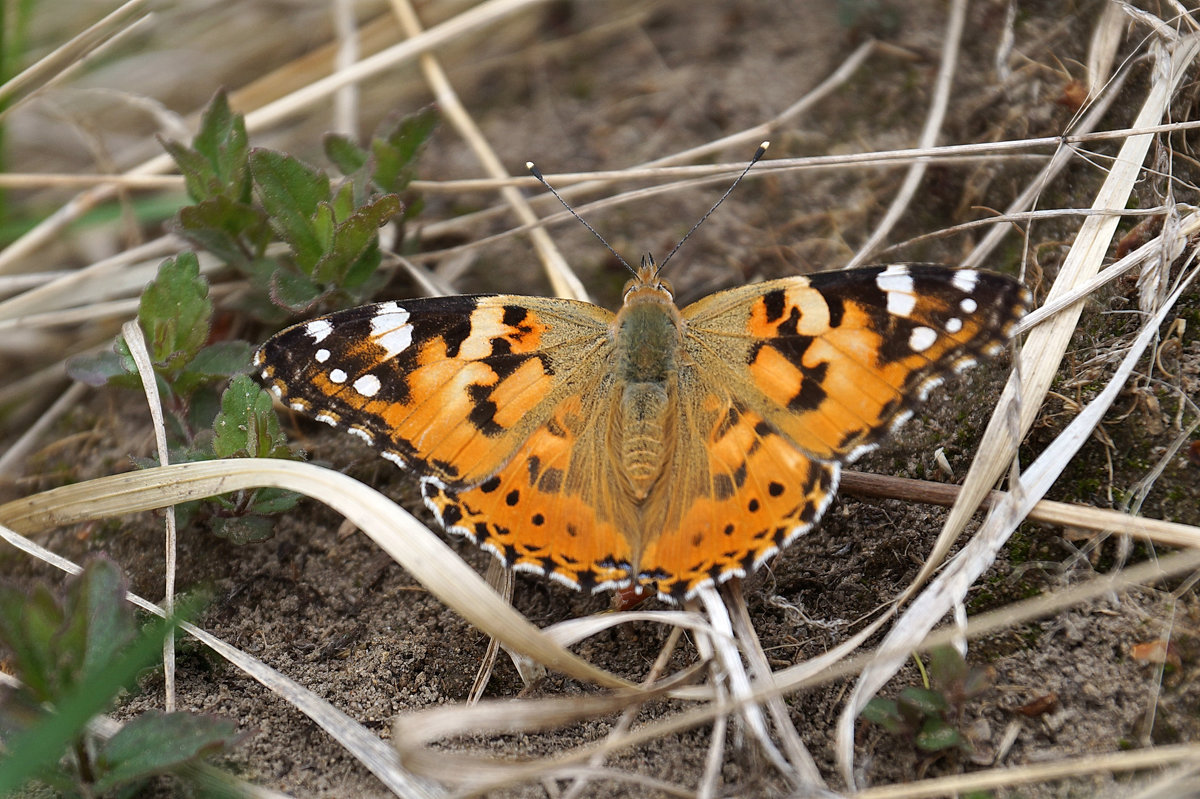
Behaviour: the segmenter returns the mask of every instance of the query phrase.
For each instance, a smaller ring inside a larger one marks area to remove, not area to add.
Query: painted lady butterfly
[[[836,491],[840,464],[852,461],[911,415],[911,408],[945,377],[999,351],[1027,306],[1027,293],[1012,278],[976,270],[894,265],[773,280],[715,293],[681,310],[649,258],[627,286],[619,313],[580,301],[508,295],[435,297],[362,306],[298,324],[277,334],[258,350],[254,361],[263,381],[288,407],[345,430],[382,449],[382,456],[419,475],[424,499],[445,529],[468,537],[516,569],[542,573],[573,587],[597,590],[641,584],[676,602],[715,581],[746,575],[817,522]]]

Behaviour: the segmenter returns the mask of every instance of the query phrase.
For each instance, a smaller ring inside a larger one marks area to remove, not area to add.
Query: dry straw
[[[949,640],[958,645],[1080,604],[1200,569],[1200,529],[1041,498],[1102,419],[1184,291],[1194,291],[1195,262],[1157,294],[1104,388],[1024,470],[1012,469],[1007,492],[991,490],[1012,464],[1015,445],[1035,419],[1093,292],[1130,269],[1145,274],[1187,256],[1200,220],[1183,208],[1166,204],[1164,232],[1105,269],[1104,260],[1150,149],[1162,134],[1196,124],[1170,122],[1166,111],[1200,50],[1200,38],[1122,4],[1111,3],[1095,25],[1088,60],[1088,106],[1065,137],[938,147],[967,3],[955,0],[946,30],[936,90],[918,149],[767,161],[750,178],[798,170],[909,169],[908,177],[862,252],[882,246],[894,221],[911,205],[919,177],[930,163],[994,163],[1006,158],[1038,159],[1042,169],[963,262],[984,265],[1012,226],[1043,219],[1034,208],[1046,187],[1093,140],[1116,137],[1123,143],[1089,209],[1049,209],[1046,214],[1082,216],[1080,229],[1042,307],[1023,324],[1017,363],[961,490],[850,476],[845,483],[858,491],[954,505],[936,548],[900,603],[884,609],[819,657],[772,672],[736,584],[708,591],[681,610],[613,613],[539,629],[512,609],[511,585],[497,592],[432,532],[371,488],[330,469],[284,461],[227,461],[168,465],[39,492],[0,506],[0,535],[14,547],[72,573],[79,569],[29,538],[52,527],[149,510],[232,491],[268,486],[298,491],[340,512],[442,602],[506,649],[527,675],[546,668],[607,690],[585,697],[467,703],[406,713],[396,723],[390,744],[331,703],[237,648],[190,624],[185,631],[315,721],[398,796],[476,795],[530,780],[569,779],[568,796],[582,795],[597,780],[624,780],[651,791],[717,796],[732,720],[797,794],[827,791],[826,780],[793,724],[784,697],[815,685],[858,675],[836,727],[841,782],[854,786],[854,733],[858,712],[912,653]],[[361,82],[404,64],[416,63],[454,130],[470,147],[487,178],[419,184],[426,193],[499,190],[502,203],[429,226],[426,234],[471,233],[472,244],[414,256],[413,263],[451,258],[504,237],[529,236],[558,295],[583,297],[584,287],[543,229],[568,217],[542,196],[527,199],[518,191],[532,179],[507,175],[470,110],[460,101],[435,50],[538,5],[537,0],[488,0],[425,29],[408,3],[396,0],[392,12],[406,38],[359,59],[349,58],[353,20],[342,14],[342,61],[333,73],[280,92],[257,84],[247,119],[251,134],[262,134],[336,95],[344,126],[350,126]],[[81,323],[78,348],[100,345],[136,307],[136,294],[152,276],[159,260],[184,246],[171,236],[126,249],[76,271],[26,276],[21,270],[82,214],[132,186],[160,185],[170,160],[160,155],[97,185],[87,176],[46,177],[41,185],[78,181],[88,187],[0,254],[0,272],[15,280],[0,307],[0,330],[41,331]],[[1190,549],[973,618],[964,612],[964,596],[1024,519],[1125,535]],[[882,47],[867,41],[811,92],[769,121],[627,170],[547,176],[570,198],[601,197],[579,208],[584,213],[728,181],[741,164],[681,165],[776,136],[841,89]],[[1184,743],[865,790],[869,797],[931,796],[1174,765],[1162,778],[1168,790],[1195,780],[1200,746]],[[689,788],[624,773],[606,765],[613,754],[702,725],[712,733],[702,773]],[[603,740],[540,759],[523,760],[442,748],[445,740],[485,733],[522,734],[617,715]],[[640,685],[598,668],[570,648],[614,625],[660,624],[672,631],[665,649]],[[27,102],[89,54],[146,22],[144,4],[132,1],[0,89],[0,96]],[[1099,122],[1117,99],[1130,100],[1125,80],[1138,64],[1113,62],[1132,18],[1146,37],[1140,56],[1151,62],[1151,79],[1132,130],[1096,132]],[[80,395],[72,388],[0,462],[0,473],[14,474],[18,459]],[[670,655],[685,633],[693,639],[699,659],[674,673],[667,669]],[[985,499],[989,515],[953,559],[945,556]],[[675,712],[637,726],[637,713],[648,703],[674,703]],[[514,215],[521,223],[491,237],[476,235],[485,225]],[[156,431],[163,426],[150,380],[146,394]],[[58,366],[19,385],[43,385],[62,372]],[[161,614],[158,605],[130,595],[140,607]],[[490,669],[484,666],[473,696],[481,693]],[[202,270],[212,275],[218,264],[201,256]],[[167,603],[172,594],[173,568],[168,565]],[[934,631],[949,615],[956,623]]]

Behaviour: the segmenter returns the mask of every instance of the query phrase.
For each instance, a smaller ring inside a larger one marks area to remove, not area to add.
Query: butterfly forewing
[[[585,302],[495,295],[428,298],[361,306],[292,326],[273,337],[256,353],[255,363],[265,384],[289,407],[349,431],[377,446],[394,462],[448,482],[474,483],[493,475],[550,412],[571,380],[596,370],[596,359],[603,360],[610,312]]]
[[[766,282],[714,294],[683,309],[688,328],[685,345],[701,370],[717,382],[736,380],[746,387],[742,400],[804,451],[821,460],[851,460],[872,446],[945,376],[1001,349],[1024,310],[1027,297],[1017,282],[994,273],[929,266],[892,266],[823,273]]]

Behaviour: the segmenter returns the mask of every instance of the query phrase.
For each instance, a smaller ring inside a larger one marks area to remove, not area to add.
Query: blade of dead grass
[[[954,0],[951,5],[944,36],[940,64],[925,125],[919,140],[921,147],[931,147],[935,144],[949,105],[951,87],[956,68],[958,53],[962,38],[966,13],[966,0]],[[885,214],[867,240],[844,267],[848,269],[861,265],[872,256],[904,213],[919,187],[927,168],[927,161],[917,160],[911,163],[900,188]]]
[[[492,147],[459,99],[437,59],[430,52],[424,52],[418,58],[421,69],[435,97],[439,109],[473,151],[484,171],[495,178],[504,179],[510,176]],[[529,234],[556,295],[561,297],[587,301],[586,289],[570,267],[523,195],[514,186],[506,185],[500,191],[502,198],[523,225],[534,225]],[[392,0],[392,8],[406,34],[411,38],[418,37],[424,32],[412,4],[405,0]]]
[[[157,456],[160,464],[165,465],[169,463],[169,455],[164,416],[158,389],[157,378],[140,324],[132,320],[122,325],[122,333],[138,371],[151,419]],[[167,615],[173,615],[175,611],[174,601],[177,557],[177,535],[176,518],[174,506],[167,506],[164,510],[165,544],[164,579],[164,596],[163,605]],[[175,636],[173,630],[168,632],[163,645],[165,711],[170,712],[175,711]]]
[[[45,84],[75,66],[88,55],[112,39],[122,35],[128,28],[136,23],[135,17],[144,12],[150,0],[130,0],[85,29],[0,86],[0,106],[5,106],[0,113],[0,122],[22,101],[12,102],[16,96],[27,91],[34,84]]]
[[[904,784],[867,789],[855,794],[856,799],[919,799],[923,797],[960,795],[967,792],[984,792],[1000,788],[1010,788],[1021,785],[1052,782],[1099,773],[1121,772],[1181,765],[1196,768],[1194,764],[1200,760],[1200,744],[1188,743],[1135,751],[1089,755],[1039,764],[1008,766],[982,771],[918,781]]]
[[[553,669],[585,681],[616,688],[632,688],[630,683],[595,667],[554,643],[497,595],[476,572],[463,562],[442,539],[377,491],[343,474],[305,463],[270,459],[244,459],[170,465],[92,480],[48,491],[0,505],[0,522],[19,532],[30,532],[54,526],[153,509],[233,491],[265,487],[281,488],[307,494],[341,513],[425,585],[428,590],[478,628],[500,639],[504,644],[534,658]]]
[[[402,759],[422,774],[451,784],[471,786],[467,795],[485,795],[491,790],[539,779],[573,774],[582,764],[706,724],[736,711],[737,702],[713,702],[709,686],[671,690],[670,696],[695,699],[710,703],[651,723],[634,730],[532,762],[521,762],[481,755],[450,763],[440,760],[443,750],[420,751],[435,740],[477,734],[501,717],[520,711],[523,723],[533,728],[538,720],[549,718],[541,709],[543,702],[560,714],[555,724],[572,721],[558,698],[527,700],[519,704],[495,699],[474,707],[448,706],[415,711],[397,720],[405,729],[393,739],[402,752]],[[972,639],[996,633],[1116,592],[1133,589],[1195,570],[1200,564],[1200,552],[1186,551],[1138,565],[1110,575],[1100,575],[1058,593],[1035,597],[970,619],[966,633]],[[747,701],[763,701],[767,697],[827,683],[853,675],[869,662],[874,653],[868,652],[857,656],[833,658],[813,669],[813,660],[773,673],[771,682],[760,687]],[[950,642],[958,631],[945,629],[932,633],[920,646],[924,651]],[[1102,759],[1081,761],[1074,775],[1111,771],[1111,763]],[[476,781],[477,767],[487,767],[489,777]],[[904,785],[920,792],[923,781]],[[992,773],[980,772],[987,781]],[[585,713],[577,719],[591,718]]]
[[[246,127],[249,134],[256,134],[326,100],[343,86],[370,78],[415,59],[419,55],[518,12],[548,0],[486,0],[478,5],[416,36],[364,59],[352,66],[309,84],[282,98],[246,114]],[[7,274],[25,258],[53,240],[68,225],[84,213],[115,195],[117,187],[105,185],[80,193],[0,252],[0,274]],[[130,176],[160,174],[173,168],[174,161],[164,153],[124,172]]]
[[[961,492],[926,563],[900,601],[907,601],[938,567],[984,496],[1011,461],[1018,436],[1014,436],[1008,420],[1009,413],[1018,413],[1020,437],[1031,427],[1084,308],[1082,302],[1070,307],[1030,333],[1018,356],[1020,363],[1005,388],[983,436]],[[1091,279],[1099,270],[1120,218],[1113,216],[1086,216],[1046,300],[1053,301]],[[1163,118],[1173,93],[1200,49],[1200,37],[1189,36],[1170,46],[1160,47],[1153,82],[1134,127],[1156,124]],[[1123,208],[1138,178],[1153,136],[1136,134],[1125,141],[1092,205],[1095,209]]]

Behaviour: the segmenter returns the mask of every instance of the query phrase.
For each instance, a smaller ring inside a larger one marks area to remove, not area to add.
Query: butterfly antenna
[[[749,171],[764,155],[769,145],[769,141],[764,141],[759,146],[750,161],[734,181],[724,193],[713,205],[693,226],[680,240],[658,267],[658,273],[662,271],[670,260],[681,247],[726,199],[743,179]]]
[[[576,212],[574,208],[560,195],[554,187],[549,184],[538,167],[529,160],[526,164],[527,170],[548,190],[554,195],[569,213],[573,216],[605,246],[627,269],[636,276],[637,272],[628,263],[604,238],[601,234]]]

